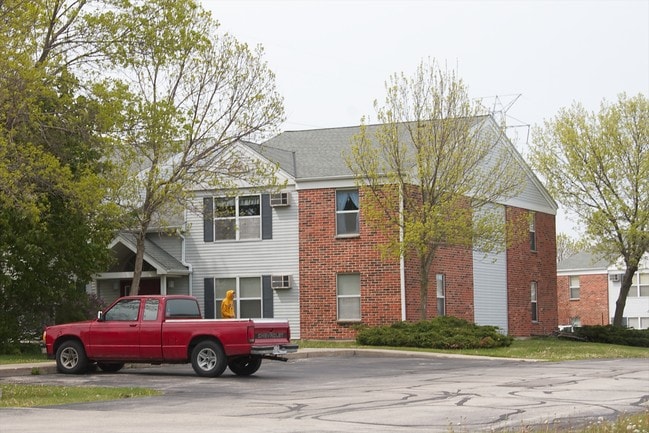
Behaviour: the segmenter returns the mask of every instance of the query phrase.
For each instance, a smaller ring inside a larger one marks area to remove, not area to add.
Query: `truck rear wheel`
[[[57,371],[61,373],[72,374],[78,374],[86,372],[88,367],[88,360],[85,353],[85,350],[81,342],[74,340],[69,340],[62,343],[56,351],[56,357]]]
[[[253,374],[260,368],[262,361],[262,357],[248,356],[232,358],[228,363],[228,366],[231,371],[237,375],[242,376],[248,376]]]
[[[221,375],[227,366],[227,360],[224,352],[222,348],[218,343],[209,340],[201,342],[192,350],[191,359],[192,366],[197,375],[204,377],[217,377]]]

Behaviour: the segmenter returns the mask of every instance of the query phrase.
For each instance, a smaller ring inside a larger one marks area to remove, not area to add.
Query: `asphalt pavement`
[[[0,433],[54,432],[79,433],[180,433],[195,431],[311,433],[332,432],[377,433],[457,433],[506,431],[553,431],[559,426],[595,423],[626,413],[649,410],[649,359],[613,359],[555,362],[544,362],[395,351],[342,349],[336,350],[300,349],[287,363],[268,362],[252,377],[237,377],[228,370],[218,379],[197,377],[189,365],[131,366],[115,374],[97,372],[85,375],[45,374],[55,370],[54,362],[1,367],[0,383],[47,384],[78,386],[148,387],[162,391],[162,396],[34,408],[0,408]]]

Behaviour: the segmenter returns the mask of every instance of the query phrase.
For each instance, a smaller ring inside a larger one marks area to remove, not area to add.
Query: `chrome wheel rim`
[[[199,352],[197,358],[197,362],[200,368],[205,371],[209,371],[215,367],[217,363],[217,356],[214,350],[206,348]]]
[[[78,364],[79,360],[79,356],[76,350],[70,347],[63,349],[60,357],[61,363],[65,368],[69,369],[74,368]]]

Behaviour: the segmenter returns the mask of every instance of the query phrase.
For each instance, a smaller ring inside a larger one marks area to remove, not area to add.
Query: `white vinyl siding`
[[[507,281],[507,264],[505,252],[489,253],[475,250],[473,254],[474,314],[474,320],[476,324],[498,326],[503,334],[508,334]],[[505,221],[505,209],[501,206],[495,206],[488,210],[498,212],[498,218]]]
[[[273,290],[273,317],[289,320],[292,338],[297,340],[300,336],[299,319],[299,299],[298,220],[297,192],[291,191],[289,196],[291,201],[289,206],[271,209],[272,215],[272,239],[260,240],[249,240],[245,242],[204,242],[202,233],[203,217],[200,210],[203,197],[197,197],[194,211],[187,211],[187,219],[190,232],[186,237],[186,261],[192,264],[193,271],[192,284],[192,294],[197,297],[205,314],[204,295],[204,278],[238,278],[253,277],[258,278],[264,275],[291,275],[293,283],[291,289]]]

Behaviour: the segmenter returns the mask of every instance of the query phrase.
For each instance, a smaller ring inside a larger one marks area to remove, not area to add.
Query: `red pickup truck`
[[[297,351],[298,346],[290,343],[290,328],[287,320],[265,319],[202,319],[197,300],[191,296],[172,295],[168,296],[129,296],[120,298],[99,314],[95,320],[50,326],[45,329],[43,337],[48,357],[56,359],[57,370],[62,373],[85,373],[94,362],[101,370],[114,372],[120,370],[126,362],[158,364],[165,363],[190,363],[198,376],[217,377],[221,375],[227,366],[235,374],[245,376],[255,373],[259,368],[263,358],[286,361],[282,355]]]

